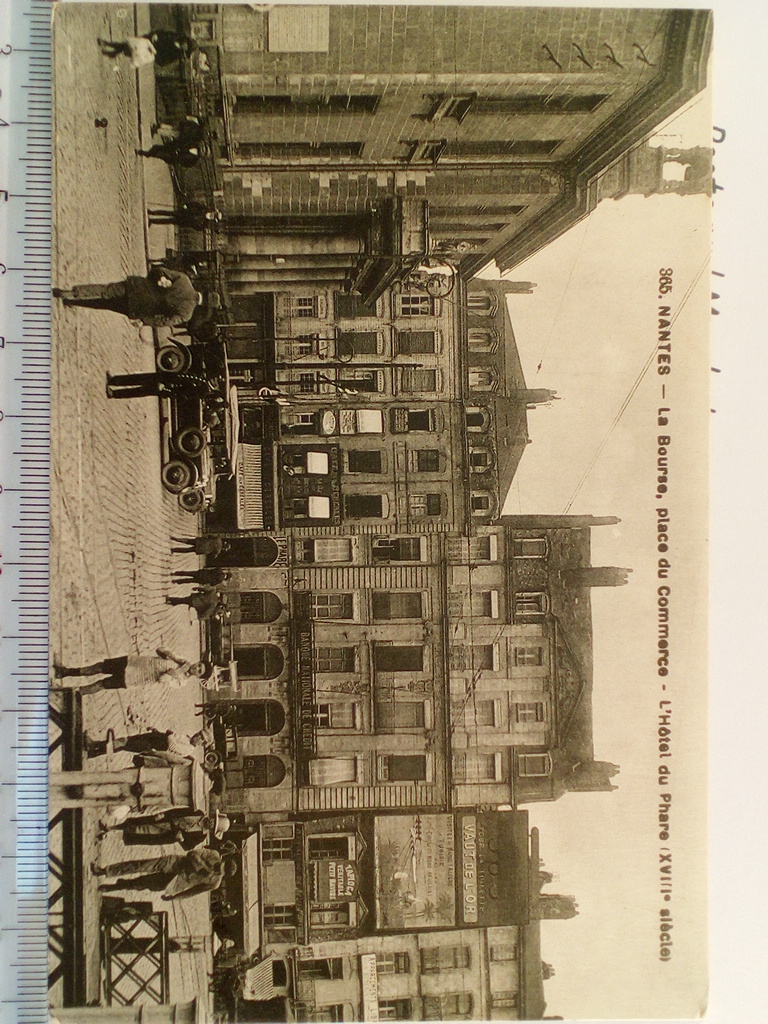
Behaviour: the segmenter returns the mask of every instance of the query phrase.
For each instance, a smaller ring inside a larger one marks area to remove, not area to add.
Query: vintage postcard
[[[709,345],[712,170],[709,10],[495,6],[79,3],[58,7],[54,21],[54,166],[50,1008],[56,1021],[258,1022],[675,1018],[702,1016],[707,1006],[706,808]]]

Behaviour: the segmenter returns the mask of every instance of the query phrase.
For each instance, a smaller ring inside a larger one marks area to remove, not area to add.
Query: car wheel
[[[192,362],[192,355],[188,348],[184,346],[175,344],[170,344],[164,346],[158,350],[156,358],[156,365],[159,370],[170,373],[186,372],[191,368]]]
[[[206,436],[202,430],[196,427],[187,427],[179,432],[173,439],[174,446],[179,453],[188,457],[193,457],[197,456],[205,449],[207,442]]]
[[[205,493],[200,487],[191,487],[182,491],[178,496],[179,504],[184,511],[193,514],[199,513],[204,508],[205,502]]]
[[[178,494],[195,483],[196,472],[193,466],[186,462],[179,459],[173,459],[163,466],[161,475],[163,484],[171,493]]]

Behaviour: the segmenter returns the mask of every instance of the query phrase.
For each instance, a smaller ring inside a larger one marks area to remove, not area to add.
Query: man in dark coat
[[[89,284],[76,286],[71,289],[53,288],[53,296],[61,298],[66,305],[111,310],[152,326],[170,326],[187,322],[203,299],[186,274],[160,266],[153,266],[145,277],[130,276],[123,281],[107,284]]]
[[[204,398],[217,390],[221,382],[217,379],[210,380],[200,375],[187,373],[176,373],[159,370],[158,371],[116,375],[107,374],[107,397],[112,398],[128,398],[154,396],[164,394],[192,398]]]
[[[188,538],[174,537],[170,538],[179,545],[183,546],[172,547],[171,551],[175,553],[180,553],[193,552],[199,555],[209,555],[215,557],[228,550],[230,546],[229,542],[218,536],[199,536]]]
[[[205,203],[197,201],[190,201],[182,204],[175,209],[148,209],[149,224],[174,224],[180,227],[201,231],[208,227],[214,227],[220,223],[223,215],[219,212],[210,210]]]
[[[232,576],[231,572],[215,567],[208,567],[195,570],[180,570],[173,572],[174,583],[179,584],[188,584],[195,583],[203,585],[216,585],[228,582]]]

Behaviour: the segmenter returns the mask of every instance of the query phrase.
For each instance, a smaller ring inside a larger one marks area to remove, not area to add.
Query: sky
[[[558,401],[529,413],[530,443],[507,499],[506,512],[588,513],[620,516],[621,524],[593,529],[593,564],[632,568],[627,587],[593,589],[595,757],[621,765],[614,793],[569,794],[553,804],[529,807],[531,823],[540,828],[542,857],[557,879],[550,890],[575,895],[581,912],[575,920],[542,923],[543,956],[556,970],[545,986],[549,1013],[576,1018],[697,1016],[706,1001],[707,487],[709,409],[710,197],[667,195],[604,200],[590,216],[505,277],[535,282],[534,294],[510,295],[508,304],[527,384],[557,390]],[[657,507],[669,509],[672,664],[666,681],[657,676]],[[710,144],[711,118],[707,93],[661,130],[654,144]],[[658,307],[672,306],[672,373],[657,374]],[[669,491],[661,501],[655,496],[658,435],[671,435]],[[659,762],[659,701],[672,698],[672,758]],[[671,840],[661,842],[657,820],[660,791],[673,794]],[[672,910],[672,958],[659,961],[660,909]],[[665,903],[659,885],[661,846],[672,850],[673,893]],[[673,291],[659,302],[659,269],[672,268]],[[673,766],[669,788],[658,786],[658,764]],[[657,426],[659,407],[670,408],[668,427]]]

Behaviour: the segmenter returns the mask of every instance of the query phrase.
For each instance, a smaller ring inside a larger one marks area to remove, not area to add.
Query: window
[[[435,315],[435,304],[434,300],[431,296],[422,294],[416,294],[410,295],[404,294],[396,297],[397,301],[397,306],[396,313],[400,316],[430,316]]]
[[[315,157],[328,158],[361,157],[364,147],[364,142],[342,142],[336,141],[314,142],[298,141],[282,142],[275,141],[256,143],[238,143],[237,154],[241,160],[257,160],[263,158],[290,161],[299,158],[310,158]]]
[[[330,836],[310,836],[308,842],[309,859],[313,860],[338,859],[344,860],[350,859],[350,837],[345,835],[334,835]]]
[[[515,721],[519,723],[528,722],[544,722],[545,718],[545,708],[543,702],[529,702],[527,703],[515,703]]]
[[[472,141],[468,140],[449,142],[445,149],[446,155],[457,157],[490,157],[550,155],[559,145],[561,140],[534,140],[492,140]]]
[[[442,509],[442,495],[439,493],[429,493],[425,494],[409,494],[409,503],[411,515],[415,517],[436,516],[441,515]]]
[[[491,370],[484,370],[470,369],[468,375],[469,388],[477,390],[490,390],[494,388],[495,384],[495,373]]]
[[[319,309],[318,300],[317,296],[307,296],[303,297],[294,297],[292,300],[292,308],[293,316],[300,318],[317,318]]]
[[[409,619],[420,619],[423,615],[421,592],[387,591],[374,591],[372,595],[372,608],[374,620]]]
[[[487,315],[496,312],[497,306],[497,301],[495,296],[489,292],[482,291],[480,292],[472,292],[467,295],[467,308],[470,312],[474,313]]]
[[[516,616],[539,616],[545,614],[548,608],[548,602],[547,595],[540,593],[516,593],[514,601],[514,610]]]
[[[519,993],[512,991],[498,991],[491,994],[491,1005],[493,1009],[515,1009],[518,1005]]]
[[[436,335],[434,331],[416,331],[407,330],[403,331],[398,331],[396,335],[396,353],[401,354],[435,353],[436,349]]]
[[[352,541],[345,538],[323,538],[325,539],[303,540],[297,543],[299,561],[310,563],[317,562],[349,562],[352,558]]]
[[[436,431],[436,417],[433,409],[412,409],[399,407],[393,409],[389,412],[392,432],[401,433],[412,431]]]
[[[426,705],[424,701],[408,701],[400,699],[392,689],[377,695],[375,706],[375,724],[378,731],[388,732],[401,730],[422,729],[426,727]]]
[[[406,974],[411,972],[410,956],[408,952],[405,951],[401,952],[384,952],[376,954],[377,972],[379,975],[392,974]]]
[[[514,663],[516,667],[529,666],[541,666],[543,663],[543,649],[540,647],[514,647]]]
[[[282,760],[275,755],[268,754],[248,756],[243,758],[243,786],[250,788],[271,788],[277,786],[286,778],[286,767]]]
[[[264,922],[267,927],[278,927],[282,925],[294,925],[296,920],[296,909],[294,905],[288,904],[265,904],[264,909]]]
[[[473,644],[470,649],[471,664],[472,670],[493,670],[495,663],[495,650],[493,644]]]
[[[328,647],[322,646],[315,649],[315,671],[320,672],[330,673],[337,672],[355,672],[355,647]]]
[[[442,946],[421,950],[421,967],[422,973],[440,973],[445,970],[466,969],[470,967],[471,961],[471,952],[469,947],[464,945]]]
[[[431,393],[438,391],[438,371],[430,369],[407,368],[407,367],[402,369],[401,374],[401,390],[405,393]]]
[[[329,497],[321,495],[312,495],[307,497],[297,497],[286,500],[284,504],[287,513],[298,519],[328,520],[331,516],[331,502]]]
[[[326,96],[319,95],[311,96],[276,95],[240,95],[236,97],[236,114],[255,114],[260,115],[276,113],[319,113],[325,111],[340,113],[375,114],[381,97],[374,95],[356,95],[336,94]]]
[[[240,623],[252,624],[267,623],[273,622],[281,616],[283,609],[283,603],[275,593],[257,591],[259,592],[240,592]]]
[[[468,345],[470,351],[488,353],[496,351],[498,340],[497,334],[489,329],[473,328],[468,328]]]
[[[315,414],[308,412],[286,412],[284,420],[284,424],[287,430],[295,434],[312,434],[316,433],[315,418]]]
[[[400,143],[408,147],[407,155],[403,158],[407,161],[427,161],[431,163],[437,163],[446,146],[446,139],[432,139],[430,140],[400,140]]]
[[[417,472],[440,472],[441,452],[437,449],[427,449],[425,450],[418,450],[416,454],[417,458]]]
[[[438,996],[423,997],[423,1008],[425,1020],[452,1020],[471,1019],[473,1004],[473,996],[467,993],[459,993],[455,994],[445,994]]]
[[[353,730],[357,728],[357,705],[353,702],[340,701],[320,703],[315,706],[315,723],[318,728],[341,730]]]
[[[479,473],[486,471],[492,463],[492,455],[489,449],[472,447],[469,452],[469,460],[470,472]]]
[[[347,468],[350,473],[357,473],[380,474],[382,471],[382,454],[380,450],[351,450],[347,452]]]
[[[509,962],[516,961],[518,956],[517,946],[514,944],[495,944],[490,946],[490,960],[497,962]]]
[[[270,679],[276,678],[282,673],[284,666],[284,656],[280,648],[272,644],[262,644],[253,646],[235,646],[235,658],[238,664],[238,673],[241,678]]]
[[[296,963],[299,975],[304,978],[323,980],[339,980],[343,978],[343,958],[339,956],[314,959],[297,958]]]
[[[309,763],[310,784],[316,786],[327,786],[357,782],[357,759],[353,757],[321,757],[313,759]]]
[[[591,112],[607,98],[605,94],[584,95],[556,94],[518,94],[514,96],[501,96],[477,97],[472,108],[472,114],[495,114],[499,115],[516,114],[563,113],[582,113]]]
[[[448,118],[454,119],[460,124],[476,100],[476,94],[468,94],[455,96],[437,95],[430,97],[433,101],[432,107],[426,116],[426,120],[434,122]]]
[[[294,842],[292,838],[262,838],[262,856],[265,863],[282,860],[292,860],[294,857]]]
[[[501,775],[501,756],[493,753],[485,753],[478,751],[470,751],[453,755],[453,768],[454,778],[457,783],[478,783],[500,781]]]
[[[353,595],[349,593],[318,593],[312,595],[312,616],[316,618],[337,619],[353,619]]]
[[[470,502],[471,510],[473,515],[482,516],[486,514],[490,511],[492,502],[490,494],[480,491],[471,491]]]
[[[373,649],[373,659],[374,667],[377,671],[392,672],[402,671],[421,672],[424,666],[424,647],[414,645],[400,645],[376,643]]]
[[[419,561],[421,557],[421,537],[403,537],[401,538],[385,538],[373,540],[373,562],[406,561]]]
[[[410,999],[399,998],[397,999],[378,999],[378,1018],[380,1021],[389,1020],[402,1021],[412,1019],[412,1005]]]
[[[471,704],[467,707],[466,716],[470,723],[474,722],[480,727],[492,728],[497,726],[497,702],[492,699],[483,699],[481,700],[476,700],[473,708]]]
[[[378,759],[378,776],[380,782],[418,782],[427,780],[427,755],[393,755],[382,755]]]
[[[543,753],[539,754],[522,754],[518,756],[518,774],[522,777],[539,777],[549,775],[551,770],[551,760],[548,753]]]
[[[344,501],[345,515],[349,518],[384,518],[384,500],[381,494],[354,494],[345,496]]]
[[[490,424],[490,417],[488,411],[482,408],[468,406],[465,410],[465,421],[468,431],[483,432],[487,431]]]
[[[491,535],[471,537],[469,541],[469,558],[472,563],[484,561],[494,562],[498,560],[498,537],[494,534]]]
[[[345,926],[350,924],[350,904],[336,904],[329,907],[316,909],[310,909],[310,925],[317,927],[328,927]]]
[[[471,598],[471,614],[474,617],[489,618],[497,619],[499,616],[499,593],[495,590],[484,591],[480,590],[473,592]]]
[[[353,319],[377,316],[377,311],[376,303],[368,305],[362,296],[352,292],[347,293],[336,291],[333,296],[335,319],[341,319],[348,318]]]
[[[351,355],[374,354],[378,352],[378,334],[374,332],[339,332],[337,336],[337,351],[339,356],[343,358]]]
[[[344,1020],[344,1008],[343,1004],[326,1004],[328,1005],[316,1006],[309,1009],[305,1019],[316,1022],[340,1022]],[[299,1019],[304,1019],[303,1013]]]
[[[342,371],[337,371],[336,380],[340,387],[360,393],[374,393],[382,390],[382,379],[379,371],[363,369],[348,368]]]
[[[546,538],[518,538],[513,541],[513,553],[515,557],[526,558],[546,558],[548,549],[548,543]]]
[[[284,729],[286,721],[285,710],[280,701],[270,698],[244,701],[235,705],[229,713],[227,724],[236,728],[238,736],[268,736],[275,735]]]

